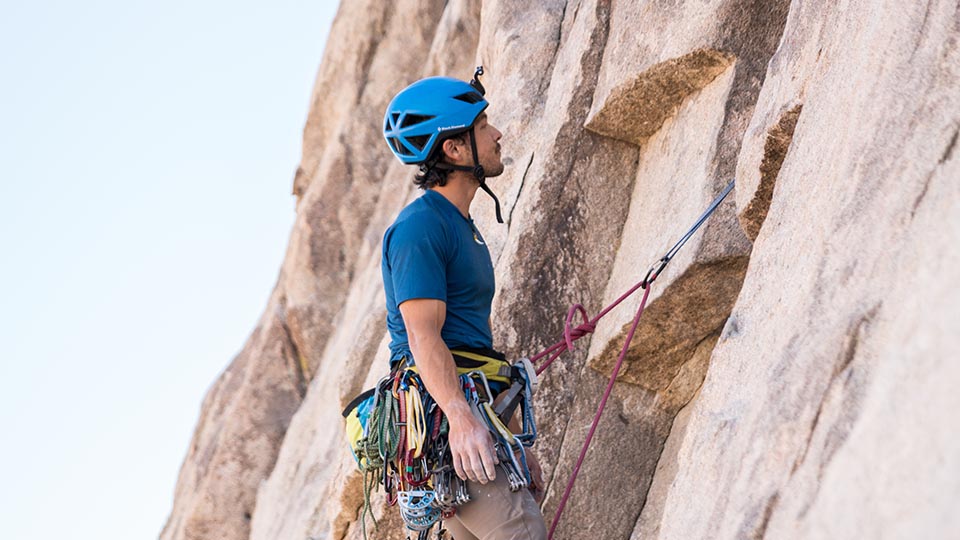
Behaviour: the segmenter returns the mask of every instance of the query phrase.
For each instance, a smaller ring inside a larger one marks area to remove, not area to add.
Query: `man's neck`
[[[469,211],[471,203],[479,186],[478,182],[471,174],[459,171],[451,171],[448,175],[446,184],[443,186],[436,186],[431,189],[439,193],[453,203],[464,217],[469,217]]]

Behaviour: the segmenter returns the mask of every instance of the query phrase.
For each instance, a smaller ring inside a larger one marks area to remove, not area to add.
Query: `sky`
[[[174,488],[207,390],[243,345],[265,307],[278,275],[295,215],[291,189],[312,87],[337,4],[335,0],[217,1],[4,1],[0,3],[0,539],[132,540],[158,537],[172,507]]]

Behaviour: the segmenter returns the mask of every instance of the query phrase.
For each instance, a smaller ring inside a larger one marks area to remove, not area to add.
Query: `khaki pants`
[[[467,487],[472,500],[458,509],[453,517],[444,521],[444,525],[456,540],[544,540],[548,537],[542,513],[528,489],[522,489],[515,493],[510,491],[505,472],[498,467],[495,481],[487,484],[468,482]]]

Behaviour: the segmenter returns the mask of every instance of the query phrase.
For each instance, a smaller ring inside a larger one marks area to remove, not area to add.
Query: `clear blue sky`
[[[0,8],[0,539],[132,540],[157,537],[170,510],[175,483],[207,389],[242,346],[262,311],[276,280],[294,217],[294,201],[290,194],[310,93],[337,2],[330,0],[268,2],[95,0],[6,2]]]

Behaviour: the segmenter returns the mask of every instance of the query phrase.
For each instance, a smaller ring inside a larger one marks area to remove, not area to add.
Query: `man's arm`
[[[495,479],[497,459],[493,451],[493,440],[486,427],[473,414],[464,396],[451,353],[441,338],[441,330],[445,320],[446,304],[440,300],[430,299],[413,299],[401,303],[399,307],[408,336],[410,348],[421,377],[428,391],[444,412],[449,422],[449,443],[457,476],[484,484]]]

